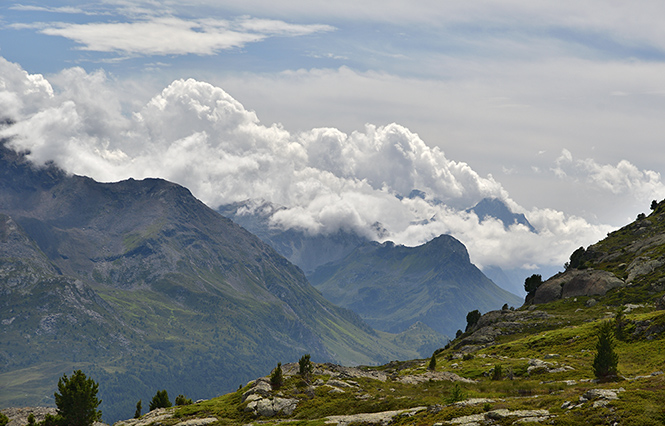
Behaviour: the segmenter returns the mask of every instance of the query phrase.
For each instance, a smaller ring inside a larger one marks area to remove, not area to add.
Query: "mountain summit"
[[[499,308],[506,303],[515,306],[521,304],[520,298],[500,288],[484,275],[470,260],[466,247],[452,236],[442,235],[418,247],[408,247],[387,242],[382,244],[368,243],[359,247],[343,259],[320,267],[310,277],[310,281],[327,299],[340,306],[348,308],[356,312],[376,329],[391,332],[399,332],[407,328],[415,322],[420,321],[440,333],[451,336],[459,329],[463,329],[466,313],[476,309],[486,311]]]
[[[524,214],[513,213],[503,201],[495,198],[485,198],[467,211],[476,213],[481,223],[489,218],[493,218],[499,220],[507,230],[511,225],[523,225],[527,227],[530,232],[537,233],[537,231],[530,223]]]

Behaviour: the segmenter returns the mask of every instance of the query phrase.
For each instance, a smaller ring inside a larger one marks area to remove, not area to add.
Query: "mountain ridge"
[[[0,392],[0,401],[19,405],[31,401],[53,402],[49,395],[58,375],[83,366],[109,384],[102,396],[106,415],[115,420],[153,386],[162,386],[197,398],[218,389],[229,390],[282,359],[294,359],[306,352],[318,358],[350,364],[371,364],[406,356],[418,356],[414,349],[400,347],[398,337],[375,332],[354,313],[330,304],[308,283],[302,271],[246,230],[197,201],[186,188],[160,179],[128,180],[115,183],[99,183],[89,178],[67,175],[52,164],[36,168],[23,153],[17,153],[0,143],[0,230],[1,333],[6,344],[0,348],[0,380],[7,384]],[[22,378],[24,374],[33,378],[28,386]]]

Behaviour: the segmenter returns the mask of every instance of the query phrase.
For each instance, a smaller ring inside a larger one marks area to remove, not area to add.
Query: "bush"
[[[614,351],[614,344],[613,327],[611,322],[607,321],[601,324],[598,336],[598,341],[596,347],[597,351],[593,363],[593,369],[595,377],[601,381],[609,381],[618,378],[618,356]]]
[[[97,408],[101,402],[97,397],[98,385],[94,380],[88,379],[81,370],[76,370],[69,379],[65,373],[58,381],[58,391],[54,394],[58,415],[67,426],[90,426],[96,421],[101,420],[102,413]]]
[[[190,399],[186,398],[186,396],[182,394],[180,394],[176,397],[175,401],[175,405],[178,406],[190,405],[194,402]]]
[[[0,412],[0,426],[4,426],[8,424],[9,420],[7,416],[3,413]]]
[[[158,408],[167,408],[173,406],[169,399],[168,394],[166,390],[157,391],[157,392],[150,402],[149,407],[150,411],[154,410]]]
[[[465,393],[458,382],[455,382],[446,400],[447,403],[452,404],[459,401],[466,399],[466,397]]]
[[[34,426],[36,422],[35,419],[35,417],[33,413],[30,413],[27,419],[28,425],[29,426]]]
[[[272,371],[270,380],[272,388],[275,389],[279,389],[283,384],[283,376],[281,366],[281,362],[279,362],[276,368]]]

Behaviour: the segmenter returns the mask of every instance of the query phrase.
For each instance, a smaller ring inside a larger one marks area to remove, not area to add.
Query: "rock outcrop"
[[[580,270],[575,269],[558,274],[544,282],[536,291],[531,303],[538,304],[548,303],[558,299],[571,297],[584,296],[601,296],[607,293],[611,289],[627,285],[624,281],[618,278],[613,274],[607,271],[590,269]]]

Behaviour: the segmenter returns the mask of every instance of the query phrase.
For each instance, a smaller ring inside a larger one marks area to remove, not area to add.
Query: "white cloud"
[[[110,181],[128,178],[162,177],[184,185],[210,206],[248,199],[264,200],[283,206],[273,217],[275,225],[305,229],[312,233],[326,233],[345,228],[379,240],[389,239],[408,245],[420,244],[442,233],[450,233],[466,244],[474,262],[484,266],[521,267],[539,264],[561,264],[576,247],[594,242],[605,234],[611,227],[591,225],[582,219],[548,209],[533,209],[525,213],[540,233],[530,233],[524,226],[514,226],[507,230],[497,221],[479,221],[475,215],[464,211],[484,197],[502,197],[514,210],[523,211],[502,186],[490,176],[482,177],[467,164],[448,159],[440,149],[430,147],[405,127],[395,124],[381,126],[367,125],[364,130],[348,133],[332,128],[317,128],[292,134],[278,124],[264,126],[257,116],[220,88],[195,80],[176,80],[131,115],[125,114],[114,84],[103,72],[87,73],[79,68],[68,69],[51,79],[59,90],[54,93],[42,77],[28,75],[16,65],[3,60],[0,64],[1,99],[5,99],[17,123],[0,131],[0,137],[12,137],[12,146],[31,150],[33,159],[39,164],[52,159],[70,172]],[[413,189],[425,191],[426,198],[404,198]],[[602,168],[593,175],[607,176]]]
[[[589,158],[578,160],[574,159],[572,153],[565,148],[561,155],[556,161],[556,167],[552,169],[558,177],[564,179],[575,179],[600,191],[607,192],[611,195],[634,198],[643,204],[651,200],[665,198],[665,184],[662,180],[659,172],[651,170],[641,170],[629,161],[621,160],[616,165],[608,164],[602,164],[593,159]]]
[[[276,36],[293,37],[334,30],[333,26],[316,24],[306,25],[292,24],[277,20],[244,17],[233,20],[209,19],[188,20],[173,16],[145,16],[128,22],[94,22],[82,24],[59,22],[50,23],[16,24],[11,25],[14,29],[37,28],[43,34],[68,38],[81,45],[78,49],[90,51],[122,53],[132,55],[183,55],[187,54],[212,55],[224,50],[241,48],[247,44],[261,41]]]

